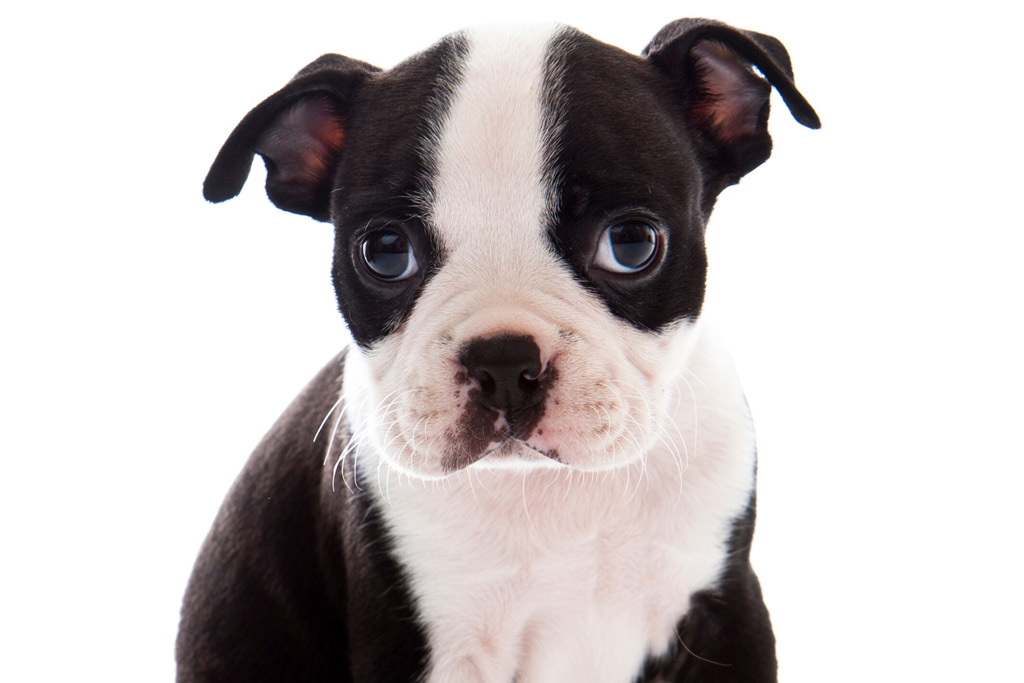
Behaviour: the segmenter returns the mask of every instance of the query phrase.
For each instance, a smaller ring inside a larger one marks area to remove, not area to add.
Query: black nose
[[[464,347],[459,357],[460,362],[467,368],[468,374],[480,383],[480,395],[473,395],[474,400],[483,407],[502,411],[510,422],[525,410],[543,401],[544,388],[540,378],[543,369],[538,346],[531,337],[518,335],[500,335],[493,337],[473,340]]]

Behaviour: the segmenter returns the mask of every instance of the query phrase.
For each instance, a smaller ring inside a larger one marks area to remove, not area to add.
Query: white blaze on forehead
[[[558,30],[557,25],[525,28],[494,27],[472,30],[466,33],[469,49],[451,105],[440,132],[436,153],[431,222],[443,244],[450,249],[471,242],[494,244],[499,235],[533,235],[542,228],[550,194],[544,175],[544,84],[547,47]]]

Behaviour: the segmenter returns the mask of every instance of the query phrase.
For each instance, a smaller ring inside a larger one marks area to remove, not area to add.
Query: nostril
[[[523,370],[520,379],[521,381],[534,382],[538,381],[543,371],[539,358],[535,362],[530,364],[530,366]]]
[[[540,384],[540,379],[542,372],[540,367],[523,371],[519,378],[519,387],[525,391],[534,391]]]
[[[479,368],[476,372],[470,372],[478,381],[480,383],[481,391],[486,394],[493,394],[496,389],[496,383],[494,378],[488,371]]]

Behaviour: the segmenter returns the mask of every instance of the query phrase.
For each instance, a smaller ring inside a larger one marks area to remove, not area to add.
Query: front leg
[[[689,610],[676,626],[676,639],[668,654],[663,657],[648,661],[637,683],[777,683],[777,665],[774,636],[758,580],[750,564],[749,553],[755,518],[755,501],[753,495],[746,512],[735,522],[728,546],[729,554],[720,584],[713,589],[698,592],[691,597]]]

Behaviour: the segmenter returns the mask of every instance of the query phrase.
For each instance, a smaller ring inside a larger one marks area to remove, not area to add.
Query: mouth
[[[536,465],[540,464],[555,465],[563,465],[556,451],[542,451],[532,446],[523,439],[515,437],[509,437],[482,453],[477,463],[483,466],[492,466],[503,467],[518,464]]]

